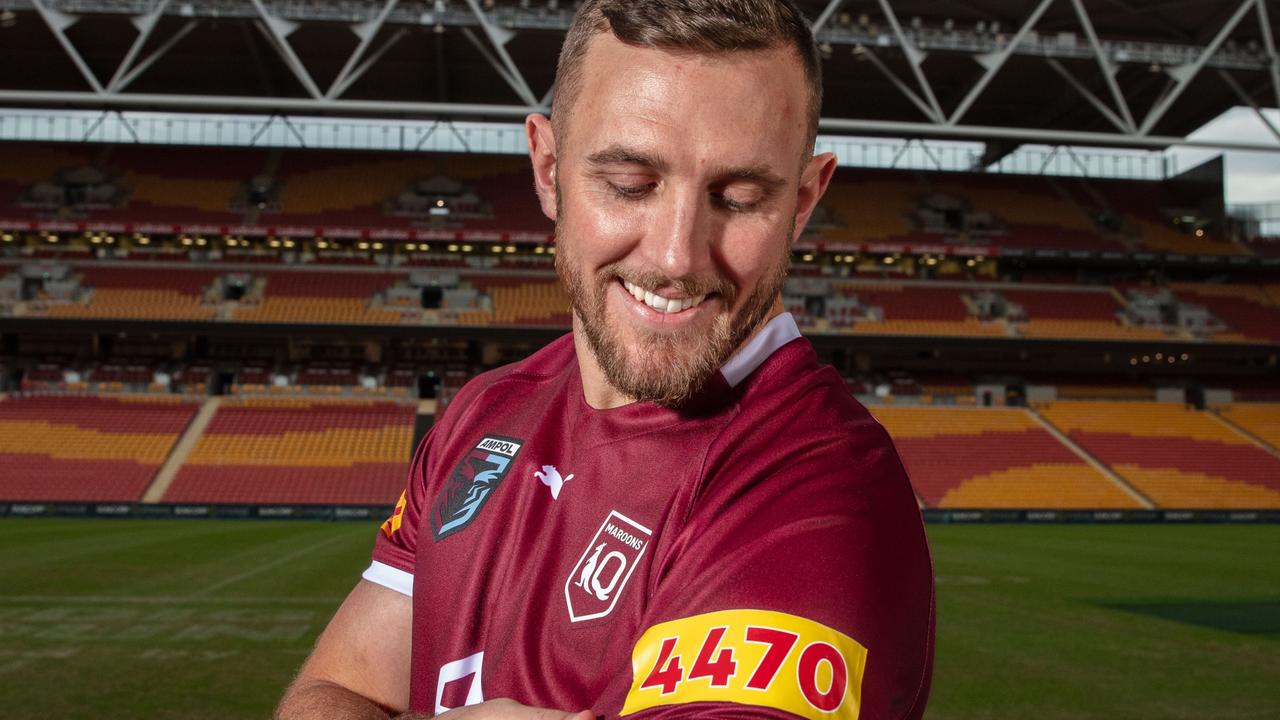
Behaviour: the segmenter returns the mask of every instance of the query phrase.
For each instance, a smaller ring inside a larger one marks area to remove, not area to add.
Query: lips
[[[624,287],[637,301],[643,302],[647,306],[657,312],[667,314],[678,313],[694,307],[700,304],[707,298],[707,294],[684,298],[665,298],[657,295],[625,280],[621,280]]]

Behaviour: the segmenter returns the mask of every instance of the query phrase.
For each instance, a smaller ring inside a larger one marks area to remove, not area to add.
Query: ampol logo
[[[565,583],[565,594],[571,622],[578,622],[606,616],[614,609],[618,599],[648,546],[652,533],[650,529],[616,511],[612,510],[589,544]]]

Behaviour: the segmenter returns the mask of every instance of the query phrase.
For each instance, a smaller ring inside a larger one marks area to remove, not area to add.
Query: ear
[[[557,160],[554,133],[549,119],[541,114],[530,114],[525,121],[526,135],[535,183],[535,187],[543,213],[554,222],[557,218],[556,176]]]
[[[813,156],[802,172],[797,200],[795,227],[791,240],[792,244],[799,238],[819,200],[826,191],[837,165],[836,156],[832,153],[824,153]]]

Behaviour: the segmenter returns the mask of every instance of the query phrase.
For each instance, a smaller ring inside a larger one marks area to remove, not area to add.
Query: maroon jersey
[[[920,718],[931,677],[934,625],[932,569],[921,517],[902,465],[886,433],[849,393],[834,369],[821,366],[789,314],[775,317],[714,376],[695,402],[679,411],[641,402],[602,411],[586,404],[571,336],[561,338],[524,361],[484,374],[465,386],[416,451],[405,493],[379,534],[366,578],[414,598],[410,708],[427,714],[503,696],[533,706],[637,718],[706,717]]]

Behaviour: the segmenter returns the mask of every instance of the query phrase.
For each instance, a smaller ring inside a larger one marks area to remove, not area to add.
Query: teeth
[[[699,304],[706,298],[705,294],[690,298],[680,299],[674,298],[670,299],[660,297],[633,284],[624,280],[624,287],[636,300],[644,303],[651,308],[661,313],[676,313],[693,307]]]

